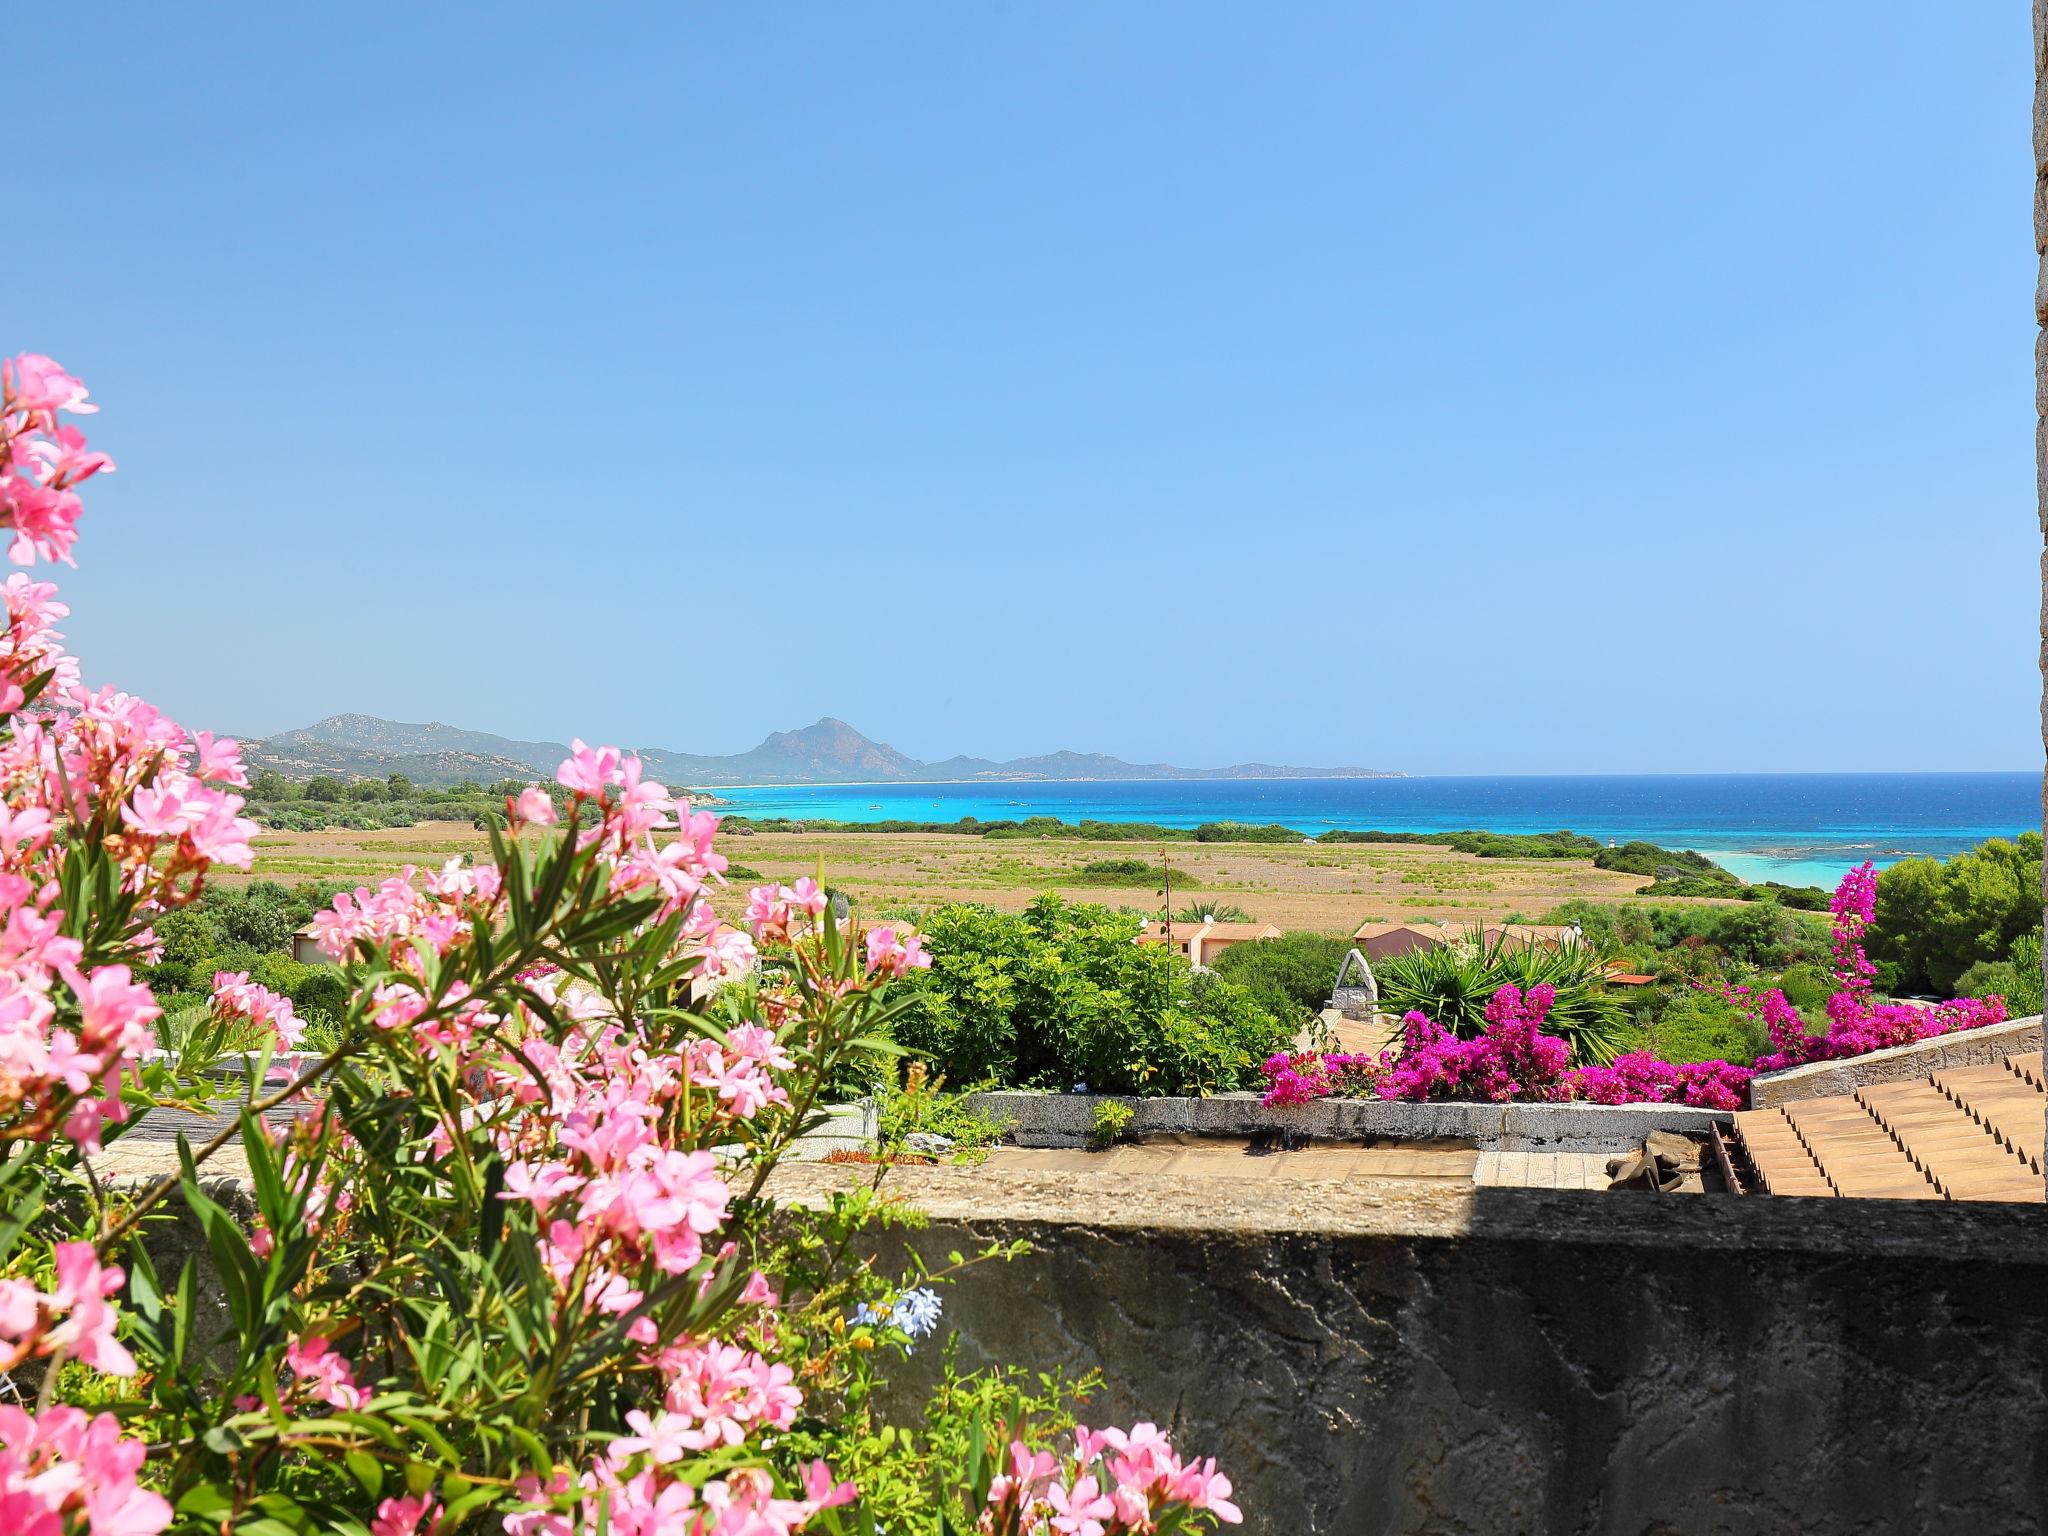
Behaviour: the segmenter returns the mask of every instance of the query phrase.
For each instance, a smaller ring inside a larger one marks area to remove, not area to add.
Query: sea
[[[846,784],[722,787],[714,791],[736,814],[861,821],[1013,820],[1042,815],[1066,820],[1139,821],[1184,828],[1221,820],[1282,824],[1310,836],[1334,829],[1430,832],[1477,829],[1505,832],[1572,831],[1612,843],[1639,840],[1702,852],[1745,880],[1828,886],[1864,860],[1882,867],[1912,856],[1946,857],[1991,837],[2007,837],[2042,826],[2039,772],[1504,777],[1453,776],[1365,779],[1171,780]]]

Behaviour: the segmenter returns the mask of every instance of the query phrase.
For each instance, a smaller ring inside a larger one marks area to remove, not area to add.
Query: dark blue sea
[[[1477,829],[1511,832],[1570,830],[1607,841],[1642,840],[1706,853],[1745,879],[1828,885],[1864,859],[1882,866],[1916,854],[1945,857],[1992,836],[2010,836],[2041,825],[2039,773],[1995,773],[1450,777],[1196,781],[1172,780],[1018,783],[779,786],[718,789],[738,813],[849,821],[1055,818],[1145,821],[1184,828],[1219,820],[1280,823],[1312,835],[1335,828],[1419,832]]]

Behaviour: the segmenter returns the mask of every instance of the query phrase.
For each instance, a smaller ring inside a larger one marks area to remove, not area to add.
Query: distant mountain
[[[1248,763],[1217,769],[1186,769],[1164,764],[1132,764],[1106,755],[1065,751],[1001,762],[962,756],[928,764],[867,738],[846,722],[828,717],[800,730],[772,733],[751,751],[728,755],[700,755],[647,747],[637,749],[651,775],[674,787],[744,784],[921,781],[929,782],[1142,779],[1213,779],[1400,776],[1389,772],[1356,768],[1319,769]],[[243,757],[254,768],[270,768],[296,780],[324,774],[346,777],[383,777],[399,771],[423,786],[551,774],[567,752],[566,744],[516,740],[438,723],[408,724],[360,714],[345,714],[244,744]]]

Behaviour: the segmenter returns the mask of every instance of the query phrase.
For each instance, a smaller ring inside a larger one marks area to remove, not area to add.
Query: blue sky
[[[145,694],[187,722],[259,734],[346,709],[502,731],[728,752],[828,712],[921,757],[1087,749],[1201,765],[1250,759],[1447,772],[2025,768],[2037,764],[2028,23],[2020,6],[928,4],[913,6],[66,7],[45,16],[52,67],[12,72],[9,117],[35,146],[16,166],[0,348],[50,351],[91,383],[119,474],[92,486],[69,632],[92,677]]]

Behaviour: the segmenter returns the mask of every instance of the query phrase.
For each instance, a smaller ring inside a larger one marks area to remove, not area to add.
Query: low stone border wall
[[[1751,1104],[1757,1108],[1768,1108],[1803,1099],[1851,1094],[1866,1085],[1919,1078],[1946,1068],[1999,1063],[2008,1055],[2043,1049],[2043,1017],[2038,1015],[1981,1028],[1964,1030],[1907,1045],[1757,1076],[1751,1083]]]
[[[1267,1109],[1254,1094],[1238,1093],[1196,1098],[1122,1099],[1135,1111],[1126,1135],[1246,1136],[1285,1130],[1317,1139],[1457,1140],[1470,1142],[1482,1150],[1617,1153],[1637,1148],[1651,1131],[1666,1130],[1703,1138],[1713,1123],[1731,1124],[1729,1113],[1672,1105],[1425,1103],[1333,1098],[1299,1106]],[[1014,1143],[1031,1148],[1084,1146],[1101,1096],[1003,1091],[971,1095],[969,1103],[976,1112],[1007,1127]]]
[[[949,1252],[1023,1238],[1032,1251],[1010,1263],[973,1265],[940,1293],[963,1368],[1001,1362],[1106,1372],[1090,1423],[1159,1422],[1186,1451],[1216,1456],[1238,1487],[1247,1531],[1312,1536],[1413,1532],[1872,1536],[1876,1533],[2037,1530],[2048,1488],[2048,1207],[1911,1201],[1752,1198],[1445,1188],[1441,1182],[1310,1183],[1007,1173],[991,1168],[897,1168],[883,1185],[931,1216],[931,1226],[900,1238],[938,1266]],[[810,1165],[777,1172],[780,1197],[818,1200],[875,1172]],[[888,1373],[909,1402],[933,1383],[947,1357],[935,1347]]]

